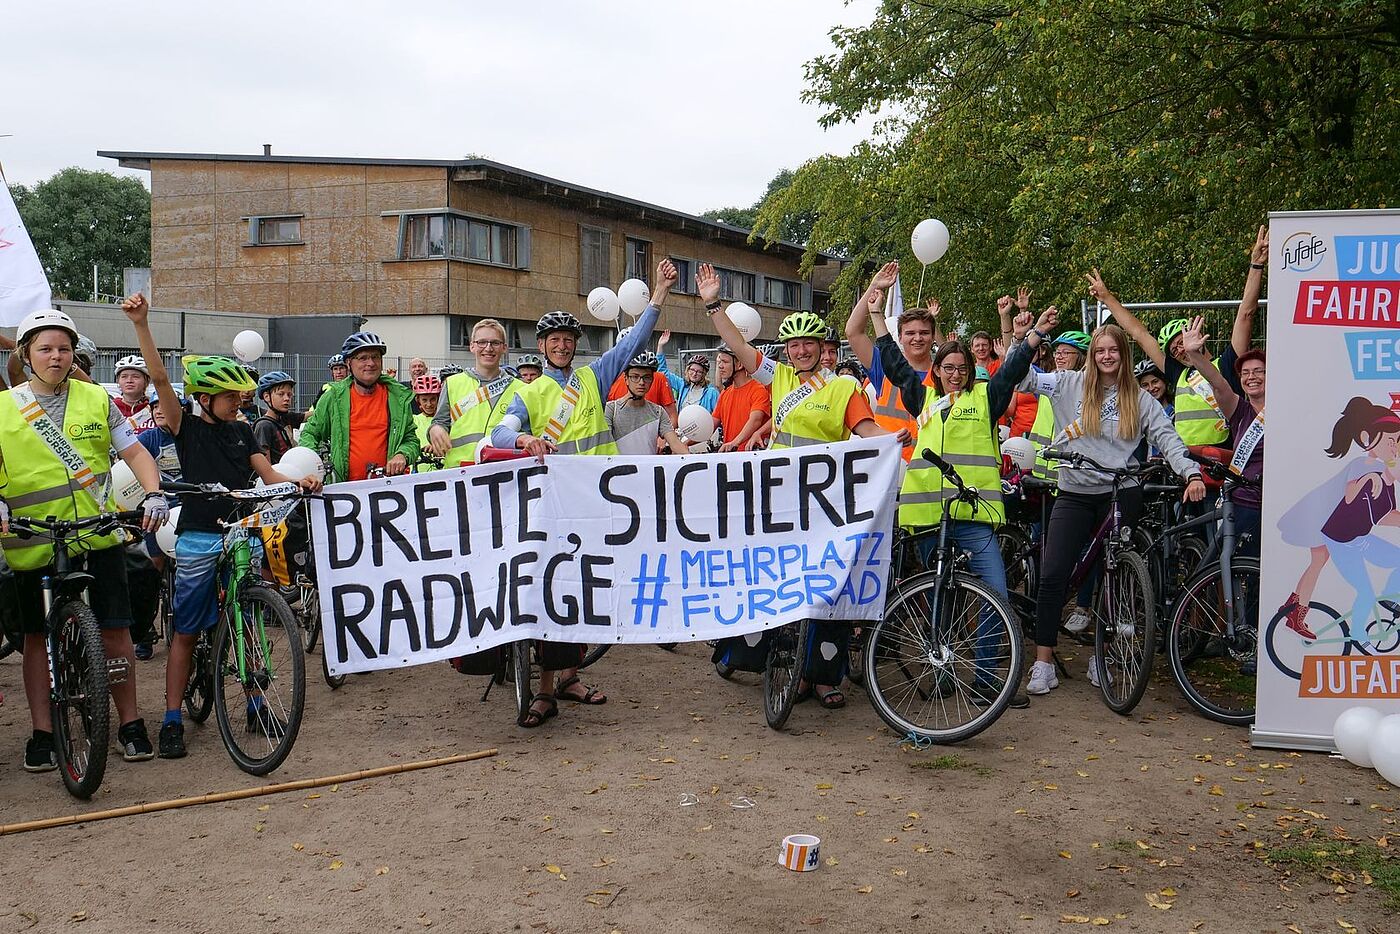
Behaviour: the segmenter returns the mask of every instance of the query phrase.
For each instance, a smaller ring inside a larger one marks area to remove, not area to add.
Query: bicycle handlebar
[[[55,531],[59,532],[76,531],[108,524],[116,524],[139,523],[145,516],[143,509],[114,512],[106,512],[93,516],[76,519],[39,518],[22,516],[12,516],[9,521],[10,526],[31,531]]]
[[[170,481],[163,481],[160,488],[164,492],[183,494],[193,494],[199,496],[223,496],[235,499],[251,501],[262,501],[294,497],[314,498],[316,495],[301,489],[298,484],[288,481],[257,488],[241,490],[232,490],[219,483],[194,484]]]
[[[1229,466],[1214,458],[1201,454],[1188,451],[1188,457],[1202,467],[1200,468],[1215,481],[1238,486],[1243,486],[1257,489],[1263,486],[1259,480],[1234,473]]]

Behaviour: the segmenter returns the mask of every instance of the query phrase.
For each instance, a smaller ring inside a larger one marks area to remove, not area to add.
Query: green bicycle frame
[[[238,680],[246,689],[250,687],[247,664],[247,646],[239,594],[244,581],[252,574],[252,549],[249,532],[245,528],[235,527],[226,532],[224,538],[224,568],[228,573],[228,583],[225,590],[225,604],[230,614],[230,624],[234,629],[234,644],[237,663]],[[255,628],[261,652],[260,657],[266,660],[271,657],[271,648],[261,616],[255,618]],[[271,677],[270,669],[267,674]]]

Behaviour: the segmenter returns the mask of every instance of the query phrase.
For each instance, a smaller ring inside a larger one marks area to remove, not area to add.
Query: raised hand
[[[868,305],[872,314],[878,312],[884,300],[884,291],[873,287],[868,290]]]
[[[121,307],[126,316],[134,323],[139,323],[147,319],[150,308],[149,304],[144,294],[138,292],[125,299]]]
[[[998,357],[1003,357],[1006,353],[1006,347],[1004,341],[999,337],[993,339],[992,344],[994,353]]]
[[[1209,336],[1204,333],[1204,317],[1198,316],[1191,320],[1190,324],[1183,334],[1183,351],[1189,355],[1203,353]]]
[[[941,312],[941,305],[938,300],[934,298],[930,298],[927,303],[926,308],[935,319],[938,317]]]
[[[1010,295],[1003,295],[996,300],[998,316],[1007,316],[1011,314],[1011,310],[1013,306],[1013,301]]]
[[[1251,262],[1255,264],[1267,264],[1269,253],[1269,231],[1267,225],[1261,225],[1258,229],[1256,240],[1251,250]]]
[[[1084,278],[1088,281],[1090,294],[1099,301],[1106,302],[1115,296],[1106,284],[1097,267],[1096,267]]]
[[[1013,337],[1017,340],[1023,340],[1031,329],[1035,322],[1033,317],[1029,311],[1022,311],[1013,319]]]
[[[704,303],[709,304],[719,299],[721,284],[721,280],[711,264],[699,264],[696,275],[696,282],[697,292]]]
[[[1033,293],[1028,287],[1024,286],[1018,287],[1015,303],[1018,309],[1023,312],[1028,310],[1030,299]]]
[[[667,329],[662,331],[657,343],[657,351],[659,355],[670,340],[672,333],[671,329]]]
[[[1058,326],[1058,310],[1055,306],[1051,306],[1042,312],[1037,322],[1036,329],[1042,333],[1047,334]]]
[[[660,261],[657,266],[656,273],[657,283],[658,287],[663,285],[668,291],[678,283],[679,279],[679,273],[674,265],[669,258]]]
[[[884,264],[871,281],[870,287],[874,289],[887,290],[894,285],[898,279],[899,265],[895,260]]]

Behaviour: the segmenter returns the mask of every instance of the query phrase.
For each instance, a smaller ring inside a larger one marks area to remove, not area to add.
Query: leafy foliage
[[[150,266],[150,195],[138,179],[70,167],[31,187],[16,184],[10,188],[20,215],[30,235],[56,298],[86,299],[91,295],[93,263],[97,263],[99,283],[108,288],[125,267]]]
[[[757,224],[760,210],[791,185],[794,177],[794,172],[788,168],[777,173],[769,183],[763,197],[750,207],[744,208],[734,207],[722,208],[704,212],[700,217],[752,230]],[[776,239],[805,245],[810,237],[815,220],[814,212],[800,209],[775,216],[773,229],[768,235],[769,240]]]
[[[909,251],[908,234],[924,216],[944,219],[953,235],[949,253],[928,270],[923,295],[938,295],[958,317],[983,325],[994,321],[994,298],[1025,282],[1037,290],[1036,304],[1055,302],[1066,311],[1086,295],[1082,273],[1097,264],[1122,299],[1133,301],[1232,297],[1240,291],[1253,232],[1270,211],[1383,207],[1394,199],[1400,101],[1400,4],[1378,0],[1219,0],[1210,3],[1181,0],[884,0],[870,25],[832,30],[835,52],[807,63],[807,99],[823,105],[825,126],[870,113],[883,115],[873,136],[845,156],[823,156],[800,167],[791,184],[761,202],[757,234],[779,237],[784,219],[802,212],[815,218],[808,251],[842,249],[856,262],[841,275],[834,300],[846,305],[868,274],[862,264],[901,258],[906,301],[912,303],[921,269]]]

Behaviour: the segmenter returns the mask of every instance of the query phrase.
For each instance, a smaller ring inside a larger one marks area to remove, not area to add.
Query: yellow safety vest
[[[1036,478],[1051,484],[1057,484],[1057,464],[1053,464],[1043,456],[1044,449],[1050,445],[1055,433],[1055,419],[1052,404],[1049,396],[1038,396],[1037,414],[1028,436],[1034,445],[1035,455],[1035,463],[1032,475]]]
[[[444,385],[443,390],[454,413],[460,409],[466,409],[462,416],[454,416],[449,433],[452,449],[444,461],[445,466],[452,467],[475,463],[476,447],[500,421],[511,397],[525,387],[525,383],[513,379],[494,401],[488,398],[474,403],[479,393],[484,393],[485,387],[472,373],[462,372],[451,376]]]
[[[558,453],[565,454],[613,455],[619,453],[606,419],[604,405],[596,375],[591,368],[585,367],[575,371],[581,383],[581,392],[571,414],[556,442]],[[553,378],[544,375],[528,384],[517,380],[511,387],[525,404],[530,418],[530,432],[539,437],[546,437],[547,427],[559,410],[563,389]],[[503,397],[500,405],[505,406],[511,394],[509,390]]]
[[[938,468],[921,455],[927,448],[951,464],[965,483],[977,489],[984,500],[975,513],[969,504],[955,501],[951,507],[950,518],[983,522],[996,527],[1005,521],[1001,492],[1001,455],[990,413],[987,384],[979,381],[971,389],[960,393],[948,408],[946,421],[942,412],[933,410],[940,400],[935,394],[927,392],[914,454],[898,497],[900,526],[916,528],[932,526],[941,522],[943,501],[956,495],[956,488],[947,482]]]
[[[803,383],[789,364],[777,363],[771,386],[774,435],[770,447],[775,450],[808,445],[831,443],[847,439],[851,434],[845,423],[846,410],[851,397],[862,389],[854,380],[835,378],[827,379],[824,386],[803,398],[779,423],[779,413],[783,411],[788,397],[802,387]]]
[[[94,495],[106,486],[111,469],[111,437],[108,421],[110,399],[100,385],[70,380],[66,391],[69,395],[61,428],[68,441],[98,479],[91,494],[71,476],[60,458],[22,416],[12,391],[0,392],[0,447],[5,463],[3,494],[13,514],[23,517],[69,519],[85,518],[117,509],[112,499],[100,505]],[[13,535],[0,538],[8,564],[15,570],[35,570],[51,564],[55,553],[52,539],[38,532],[25,540]],[[115,532],[86,538],[69,546],[69,555],[113,547],[125,541],[123,533]]]
[[[1190,387],[1188,377],[1193,371],[1188,369],[1182,371],[1177,384],[1174,400],[1175,406],[1174,424],[1184,443],[1190,446],[1223,444],[1228,437],[1228,426],[1221,413],[1213,408]],[[1220,362],[1216,359],[1215,364],[1218,368]]]

